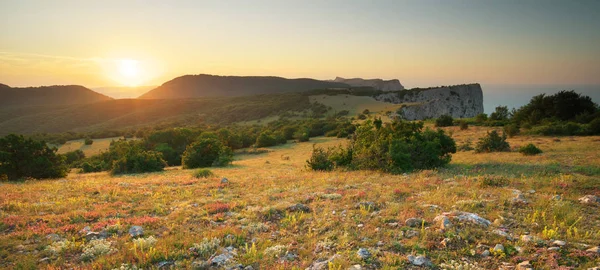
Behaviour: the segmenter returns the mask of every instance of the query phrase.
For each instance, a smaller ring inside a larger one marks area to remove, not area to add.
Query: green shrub
[[[220,140],[209,137],[207,138],[201,138],[187,147],[182,157],[182,164],[184,169],[197,168],[216,166],[224,166],[230,163],[233,159],[233,153],[230,147],[224,146]]]
[[[51,178],[58,178],[66,176],[68,171],[68,167],[65,162],[66,157],[62,155],[56,155],[56,148],[51,148],[43,141],[38,141],[18,135],[11,134],[4,137],[0,138],[0,175],[5,175],[9,181],[17,180],[28,177],[40,179]]]
[[[62,155],[66,156],[65,157],[66,164],[70,166],[75,164],[79,162],[81,160],[85,158],[85,154],[80,150],[79,149],[77,150],[68,152]]]
[[[91,145],[93,144],[93,140],[92,139],[88,137],[89,138],[85,138],[84,140],[84,144],[87,145]]]
[[[117,160],[113,162],[112,167],[111,174],[115,175],[120,174],[125,174],[140,173],[162,171],[168,164],[162,159],[162,155],[158,152],[152,151],[146,151],[132,147],[132,149],[124,156]]]
[[[536,155],[542,153],[542,150],[541,150],[533,144],[529,144],[520,148],[519,151],[521,154],[526,155]]]
[[[358,117],[359,120],[363,120],[367,119],[367,116],[364,114],[359,114]]]
[[[435,124],[436,127],[445,127],[452,126],[454,121],[454,119],[449,115],[443,114],[445,115],[442,115],[438,118],[436,119]]]
[[[86,173],[99,172],[104,170],[104,166],[100,163],[98,162],[94,163],[88,162],[83,162],[81,165],[81,169],[82,169],[81,173]]]
[[[505,134],[506,134],[511,138],[519,134],[520,133],[520,129],[519,129],[518,125],[513,123],[514,124],[511,124],[504,126],[503,130]]]
[[[475,151],[476,153],[489,152],[497,152],[510,151],[510,146],[508,142],[506,142],[506,134],[504,134],[501,137],[496,130],[487,133],[485,137],[480,138],[476,146]]]
[[[256,140],[256,147],[268,147],[277,145],[277,141],[275,137],[271,134],[271,132],[266,131],[261,133],[260,134]]]
[[[329,155],[330,155],[329,151],[323,148],[314,146],[313,144],[313,151],[308,161],[307,159],[307,166],[311,169],[317,171],[329,171],[333,169],[334,165],[334,163],[329,159]]]
[[[459,126],[460,126],[460,130],[467,130],[468,128],[468,123],[465,121],[460,121]]]
[[[588,130],[591,136],[592,135],[600,135],[600,118],[597,118],[593,120],[588,124]]]
[[[196,178],[206,178],[214,176],[213,172],[208,169],[200,169],[196,171],[195,171],[193,175]]]
[[[479,182],[480,186],[485,187],[503,187],[508,185],[509,181],[506,177],[493,175],[485,175],[477,179],[481,182]]]
[[[490,114],[489,120],[494,121],[503,121],[508,119],[509,118],[509,114],[508,107],[506,106],[497,106],[494,112]]]
[[[306,128],[300,128],[300,129],[296,131],[294,135],[294,139],[298,140],[300,142],[305,142],[309,141],[310,137],[310,130],[309,130]]]
[[[487,114],[483,113],[476,115],[475,121],[480,124],[482,124],[488,120],[488,118]]]

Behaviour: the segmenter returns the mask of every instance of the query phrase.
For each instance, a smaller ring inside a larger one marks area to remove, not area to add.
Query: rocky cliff
[[[397,79],[389,80],[385,81],[381,79],[365,79],[357,78],[347,79],[339,77],[336,77],[332,82],[342,83],[347,84],[353,87],[371,87],[377,90],[388,91],[396,91],[403,90],[404,86]]]
[[[396,91],[381,94],[374,96],[375,100],[398,104],[405,104],[398,112],[399,116],[407,120],[421,120],[431,118],[436,118],[444,114],[450,115],[454,118],[466,118],[475,117],[476,115],[484,112],[483,103],[483,93],[480,84],[465,84],[467,85],[446,86],[442,87]]]

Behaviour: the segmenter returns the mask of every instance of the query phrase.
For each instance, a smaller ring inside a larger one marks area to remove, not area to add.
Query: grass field
[[[64,144],[59,146],[57,153],[62,154],[72,151],[78,150],[82,150],[86,157],[92,156],[108,150],[110,143],[114,140],[118,140],[124,137],[113,137],[111,138],[93,139],[93,143],[90,145],[85,145],[83,139],[68,141]]]
[[[232,167],[211,169],[215,176],[198,179],[192,176],[194,171],[171,168],[165,172],[114,177],[105,173],[71,174],[65,179],[0,184],[0,268],[48,268],[121,269],[170,267],[177,268],[200,268],[223,263],[229,266],[251,266],[256,269],[346,269],[357,264],[364,268],[401,269],[419,268],[408,261],[411,256],[424,255],[434,268],[455,269],[446,265],[453,259],[458,264],[477,263],[481,269],[509,268],[528,260],[534,269],[584,269],[600,265],[600,253],[592,248],[600,246],[600,211],[598,206],[582,204],[577,200],[584,195],[600,195],[600,137],[517,137],[508,140],[513,147],[533,142],[545,152],[538,156],[526,157],[516,152],[480,154],[458,152],[446,168],[403,175],[392,175],[369,171],[314,172],[306,170],[305,165],[314,143],[323,146],[334,146],[347,141],[333,138],[312,138],[308,143],[293,143],[271,148],[271,152],[255,155],[237,155]],[[470,127],[466,132],[450,126],[449,130],[460,145],[470,137],[474,142],[491,129],[484,127]],[[489,221],[483,225],[460,220],[462,212],[472,213]],[[143,236],[133,239],[128,232],[134,225],[143,227]],[[435,217],[448,216],[451,225],[443,228]]]

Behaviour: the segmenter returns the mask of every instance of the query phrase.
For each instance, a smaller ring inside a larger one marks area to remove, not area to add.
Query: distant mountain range
[[[116,87],[98,87],[92,88],[92,90],[105,95],[116,99],[131,98],[136,98],[140,96],[157,87],[158,86],[144,86],[130,87],[124,86],[120,87],[118,86]]]
[[[0,83],[0,107],[42,106],[64,105],[73,104],[84,104],[97,102],[101,101],[112,100],[110,97],[100,94],[82,86],[74,85],[62,85],[50,86],[14,88]]]
[[[323,81],[305,78],[297,79],[288,79],[279,77],[263,76],[220,76],[201,74],[199,75],[187,75],[175,78],[139,97],[143,99],[172,99],[225,96],[243,96],[261,94],[284,93],[305,91],[314,89],[333,88],[349,88],[350,86],[344,83]]]

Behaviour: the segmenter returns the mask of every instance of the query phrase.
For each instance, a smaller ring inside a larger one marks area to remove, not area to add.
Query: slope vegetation
[[[5,107],[43,106],[63,105],[72,104],[83,104],[101,101],[111,100],[111,98],[93,91],[82,86],[75,85],[53,86],[14,88],[6,85],[0,84],[0,106]]]

